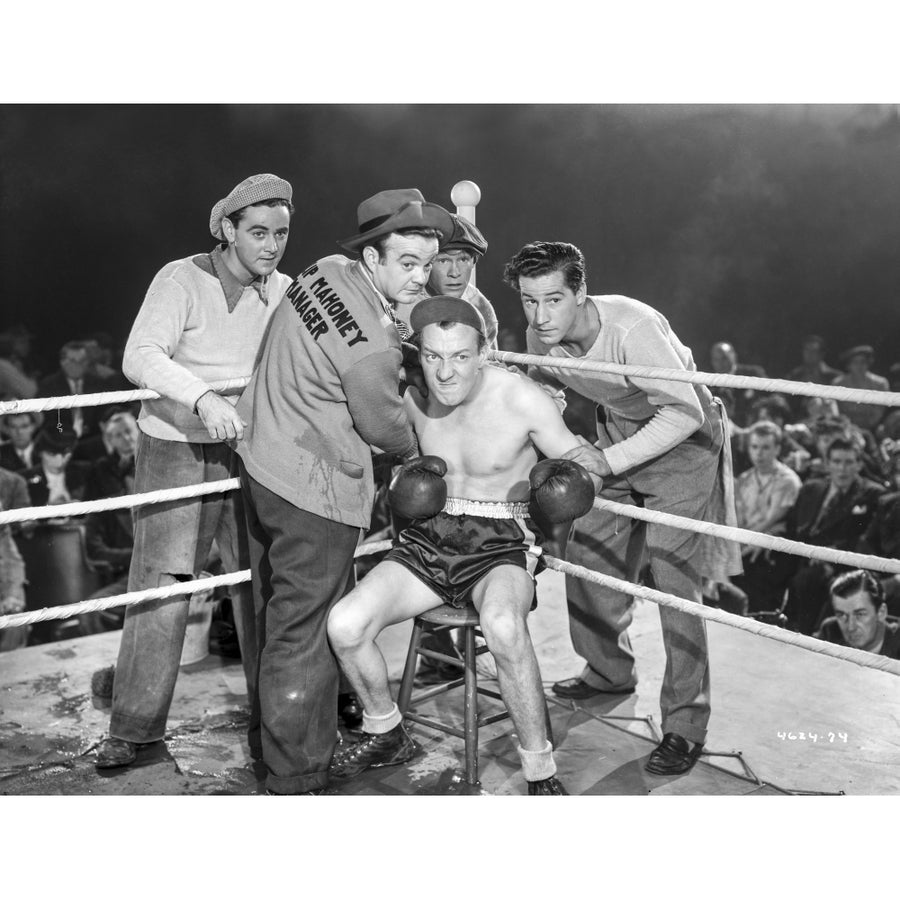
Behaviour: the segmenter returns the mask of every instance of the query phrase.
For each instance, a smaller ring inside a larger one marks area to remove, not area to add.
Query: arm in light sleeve
[[[651,419],[636,434],[604,450],[613,474],[618,474],[657,457],[676,446],[692,435],[705,422],[702,408],[693,384],[663,380],[629,377],[629,382],[644,391],[650,404],[657,408]],[[630,330],[623,343],[624,364],[687,370],[658,320],[644,320]]]
[[[23,609],[25,602],[25,567],[21,556],[11,535],[9,527],[5,526],[0,529],[0,601],[15,600]]]
[[[403,458],[414,456],[417,451],[417,444],[399,393],[399,377],[400,355],[397,350],[390,349],[368,355],[342,374],[341,379],[354,427],[365,442],[383,452],[395,454]]]
[[[153,281],[131,329],[123,356],[123,372],[130,381],[140,387],[153,390],[194,410],[197,400],[212,387],[172,359],[187,323],[190,310],[190,297],[182,285],[160,273]]]
[[[531,365],[527,366],[527,374],[555,403],[560,414],[564,412],[566,407],[565,392],[566,388],[562,383],[550,374],[546,368],[540,366]],[[526,335],[527,353],[535,355],[547,355],[546,347],[537,340],[528,328]]]

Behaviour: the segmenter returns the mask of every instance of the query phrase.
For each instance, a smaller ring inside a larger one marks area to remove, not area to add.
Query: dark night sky
[[[497,306],[502,323],[521,331],[524,323],[514,295],[499,280],[504,261],[529,239],[574,241],[587,255],[590,292],[622,292],[653,304],[668,317],[703,369],[708,367],[708,345],[716,339],[730,339],[746,362],[760,362],[777,375],[793,363],[800,334],[817,330],[829,339],[832,363],[841,349],[855,343],[872,343],[878,352],[877,372],[897,359],[900,224],[899,129],[896,108],[880,106],[773,106],[323,105],[161,106],[8,105],[0,107],[1,328],[20,321],[33,330],[45,370],[62,342],[102,328],[123,341],[151,279],[164,262],[211,248],[208,209],[238,181],[254,172],[272,171],[291,180],[297,209],[282,270],[290,274],[337,247],[335,241],[355,231],[358,201],[384,187],[419,187],[429,199],[450,207],[450,187],[462,178],[472,179],[483,189],[477,219],[491,246],[478,271],[479,285]]]

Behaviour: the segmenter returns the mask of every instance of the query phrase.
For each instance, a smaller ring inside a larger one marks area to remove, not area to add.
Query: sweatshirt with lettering
[[[267,278],[265,302],[256,287],[243,285],[225,268],[219,247],[211,253],[169,262],[153,279],[130,332],[123,357],[123,373],[138,387],[151,389],[163,395],[157,400],[143,400],[138,424],[143,432],[157,438],[182,442],[206,443],[215,442],[194,410],[197,400],[210,389],[210,382],[250,376],[256,366],[270,322],[291,280],[277,271]],[[236,396],[228,396],[229,402],[236,402]]]
[[[692,435],[704,423],[704,411],[697,392],[707,388],[686,383],[626,376],[531,366],[529,372],[530,377],[560,391],[557,400],[562,402],[563,390],[568,387],[624,419],[645,423],[635,434],[603,451],[614,475],[624,472],[661,455]],[[575,358],[640,366],[650,366],[696,371],[691,350],[680,341],[663,315],[648,305],[623,295],[587,296],[586,302],[594,303],[599,315],[600,329],[595,342],[583,357],[575,357],[562,345],[546,346],[529,328],[526,332],[528,353],[567,358]]]
[[[369,527],[374,496],[372,448],[404,457],[416,454],[416,442],[399,395],[400,338],[385,299],[375,288],[358,261],[337,254],[323,258],[300,274],[293,282],[273,321],[260,364],[236,408],[248,426],[236,448],[249,474],[262,485],[295,506],[328,519],[361,528]]]

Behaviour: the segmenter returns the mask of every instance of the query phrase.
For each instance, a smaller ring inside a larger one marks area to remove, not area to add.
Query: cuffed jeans
[[[134,549],[129,572],[128,591],[156,588],[164,575],[179,581],[190,580],[201,572],[215,538],[225,573],[250,568],[240,491],[236,491],[134,508]],[[127,607],[115,673],[110,736],[142,744],[163,738],[179,669],[189,609],[189,594],[146,602]],[[135,489],[137,493],[232,478],[237,474],[237,459],[230,447],[221,443],[202,444],[161,440],[142,433],[136,454]],[[250,586],[246,583],[231,587],[234,613],[251,706],[254,700],[258,652]]]
[[[362,530],[301,510],[254,480],[241,463],[241,478],[245,504],[253,579],[253,590],[260,647],[257,701],[251,713],[249,741],[253,755],[262,758],[267,768],[266,788],[281,794],[304,792],[323,787],[328,784],[328,768],[336,742],[339,669],[327,639],[327,618],[332,607],[345,593]]]
[[[575,522],[566,547],[566,560],[610,576],[637,582],[646,552],[655,589],[689,600],[701,601],[701,537],[693,532],[642,522],[595,509]],[[702,520],[718,474],[718,455],[722,442],[720,423],[708,410],[707,419],[698,432],[668,452],[621,475],[605,478],[600,498]],[[633,596],[567,575],[566,588],[573,647],[588,663],[580,677],[595,689],[624,692],[636,684],[635,660],[627,630],[633,618]],[[663,733],[672,731],[693,742],[705,742],[710,712],[710,694],[706,629],[703,620],[663,606],[659,608],[667,664],[660,695]],[[598,424],[599,448],[623,441],[645,424],[609,415],[606,424]]]

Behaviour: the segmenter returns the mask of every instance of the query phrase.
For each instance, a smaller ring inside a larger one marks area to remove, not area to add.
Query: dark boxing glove
[[[529,478],[532,491],[532,500],[550,523],[555,524],[573,520],[586,514],[592,507],[595,494],[594,483],[586,470],[579,463],[562,459],[545,459],[532,468]]]
[[[432,517],[443,509],[447,498],[447,486],[443,477],[446,473],[447,466],[444,460],[436,456],[420,456],[403,465],[391,480],[388,491],[388,504],[396,515],[409,519],[423,519]]]

